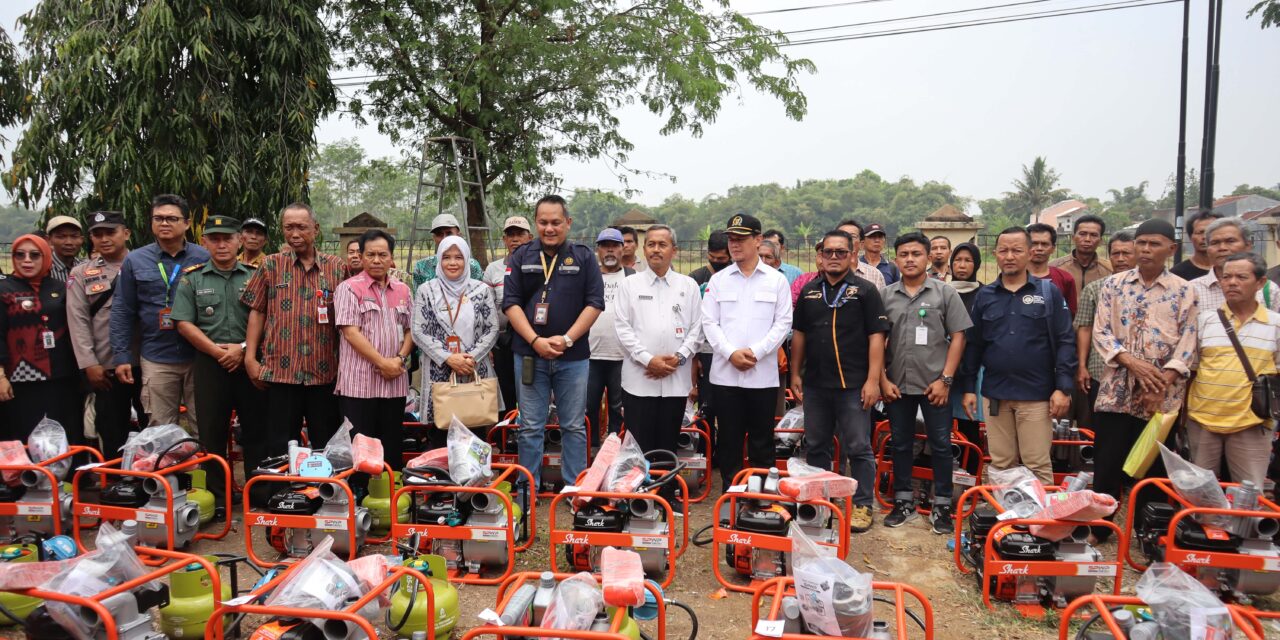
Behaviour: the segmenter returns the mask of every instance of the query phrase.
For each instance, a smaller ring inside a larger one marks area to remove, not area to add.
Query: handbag
[[[493,424],[497,416],[499,391],[497,379],[476,377],[470,382],[459,383],[456,373],[451,373],[449,381],[431,383],[431,392],[434,424],[437,428],[448,429],[452,418],[456,417],[465,427],[472,428]]]
[[[1251,409],[1255,416],[1263,420],[1280,420],[1280,376],[1274,375],[1257,375],[1245,353],[1237,335],[1234,327],[1221,308],[1217,313],[1226,333],[1230,340],[1243,367],[1245,373],[1252,384]]]

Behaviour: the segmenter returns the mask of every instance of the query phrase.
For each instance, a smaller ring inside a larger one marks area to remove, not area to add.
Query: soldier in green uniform
[[[209,452],[226,456],[228,447],[228,429],[233,408],[238,416],[246,471],[255,468],[265,455],[262,435],[265,429],[266,393],[252,384],[243,365],[249,310],[239,299],[255,268],[238,261],[237,255],[240,248],[239,221],[225,216],[214,216],[209,219],[203,234],[203,243],[211,255],[211,261],[185,268],[176,290],[172,313],[178,332],[198,350],[193,365],[196,402],[201,409],[197,417],[198,437]],[[210,490],[221,498],[224,491],[224,478],[220,467],[211,466],[207,469]]]

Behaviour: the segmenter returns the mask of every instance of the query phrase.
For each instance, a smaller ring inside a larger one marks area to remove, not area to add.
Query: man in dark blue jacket
[[[1021,464],[1029,468],[1045,484],[1053,482],[1051,461],[1052,421],[1067,414],[1077,360],[1071,314],[1060,291],[1048,281],[1028,274],[1030,239],[1026,230],[1014,227],[1002,231],[998,237],[995,254],[1001,274],[995,282],[981,287],[971,310],[973,325],[968,336],[961,379],[966,415],[975,416],[978,399],[974,391],[978,368],[985,367],[983,391],[989,403],[986,423],[992,468],[1005,469]]]

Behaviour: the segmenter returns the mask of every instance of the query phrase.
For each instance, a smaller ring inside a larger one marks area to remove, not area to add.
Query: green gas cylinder
[[[640,628],[634,619],[630,616],[626,616],[618,632],[622,635],[633,640],[641,640]],[[596,631],[608,631],[616,614],[617,607],[606,607],[605,614],[597,619],[597,623],[592,625],[591,630]]]
[[[0,592],[0,606],[4,607],[8,614],[15,616],[17,620],[12,619],[5,613],[0,613],[0,626],[7,626],[18,624],[26,618],[28,614],[44,601],[40,599],[7,592]],[[34,544],[14,544],[0,548],[0,562],[36,562],[40,560],[38,547]]]
[[[389,532],[391,523],[390,512],[390,497],[393,490],[391,481],[385,472],[371,477],[368,486],[369,493],[360,504],[368,510],[371,517],[370,535],[383,536]],[[409,522],[411,501],[409,494],[403,494],[397,502],[397,521],[403,523]],[[394,472],[394,488],[402,487],[400,472]]]
[[[192,563],[169,575],[170,587],[169,605],[160,609],[160,624],[162,632],[171,638],[203,638],[207,624],[213,613],[213,599],[212,580],[207,570],[198,563]],[[221,600],[225,601],[231,598],[231,587],[225,580],[221,585]],[[217,558],[205,555],[205,559],[216,566]],[[230,623],[230,616],[225,616],[224,622]]]
[[[458,620],[459,595],[455,586],[447,581],[447,565],[443,556],[423,554],[405,562],[405,566],[419,571],[428,577],[433,592],[435,608],[434,616],[435,640],[447,640],[452,634]],[[412,577],[407,575],[401,578],[397,589],[392,596],[388,617],[388,625],[398,638],[411,638],[413,631],[425,631],[427,624],[428,616],[432,614],[427,608],[427,599],[424,586]]]
[[[191,480],[191,488],[187,493],[187,499],[197,504],[199,512],[199,525],[203,526],[214,518],[216,505],[215,496],[208,490],[206,472],[202,469],[195,469],[189,472]]]

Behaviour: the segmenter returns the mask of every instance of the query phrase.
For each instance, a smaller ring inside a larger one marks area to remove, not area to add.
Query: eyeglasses
[[[179,216],[152,216],[152,222],[163,225],[174,225],[180,223],[185,219]]]
[[[42,260],[43,254],[38,251],[17,251],[13,253],[13,257],[17,260],[22,260],[29,259],[35,261]]]
[[[852,253],[848,250],[843,250],[839,249],[827,250],[823,249],[818,252],[824,257],[837,259],[841,259],[847,257]]]

